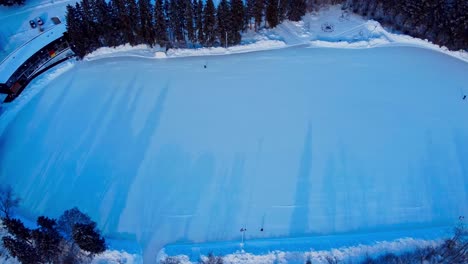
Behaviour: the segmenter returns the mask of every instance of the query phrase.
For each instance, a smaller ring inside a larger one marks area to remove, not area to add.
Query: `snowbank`
[[[344,33],[330,36],[323,40],[319,39],[310,41],[310,45],[313,47],[340,48],[370,48],[382,46],[408,46],[424,48],[434,50],[462,60],[468,62],[468,53],[464,51],[453,51],[449,50],[445,47],[434,44],[430,41],[417,38],[406,35],[387,32],[378,22],[370,20],[365,22],[361,25],[352,29],[352,30]]]
[[[197,56],[220,55],[224,55],[240,53],[244,53],[265,50],[275,49],[279,48],[288,47],[283,41],[275,40],[260,40],[260,41],[253,43],[242,45],[234,46],[226,48],[221,47],[211,48],[187,49],[172,49],[168,50],[167,55],[169,57],[182,57]]]
[[[157,53],[159,53],[160,47],[151,47],[145,44],[133,46],[129,44],[119,46],[115,47],[104,47],[100,48],[93,52],[85,56],[84,60],[92,60],[100,58],[104,58],[120,56],[129,57],[153,57]]]
[[[143,263],[143,261],[141,255],[135,254],[131,254],[124,251],[112,250],[106,250],[106,251],[100,254],[95,256],[91,263],[92,264],[123,264],[121,263],[130,264],[138,264]]]
[[[143,45],[131,46],[128,44],[116,47],[103,47],[85,56],[84,59],[89,61],[97,59],[113,57],[131,57],[152,58],[159,59],[166,58],[185,57],[198,56],[221,55],[252,52],[255,51],[275,49],[286,47],[284,42],[276,40],[260,40],[260,41],[253,43],[225,48],[221,47],[202,48],[190,49],[170,49],[166,52],[161,51],[159,47],[152,48],[147,45]]]
[[[343,263],[361,263],[367,257],[377,257],[385,254],[392,253],[396,255],[414,251],[420,248],[433,247],[439,246],[444,241],[440,240],[422,240],[410,238],[403,238],[393,241],[387,241],[377,242],[371,245],[357,245],[349,247],[335,248],[328,250],[324,250],[316,251],[312,249],[309,251],[282,251],[278,250],[270,252],[266,254],[252,254],[241,251],[223,256],[222,255],[223,263],[230,264],[256,264],[260,263],[264,264],[283,263],[293,264],[296,263],[304,263],[308,260],[318,264],[327,264],[329,259],[333,259]],[[162,261],[169,257],[180,261],[180,264],[188,264],[199,263],[194,259],[191,260],[187,255],[168,256],[163,251],[158,260]],[[206,259],[206,256],[201,255],[199,259]]]

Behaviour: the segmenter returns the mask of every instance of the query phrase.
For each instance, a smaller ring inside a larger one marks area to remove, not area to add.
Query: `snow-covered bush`
[[[181,261],[176,257],[166,257],[166,258],[160,261],[159,264],[181,264]]]
[[[218,256],[214,256],[213,253],[209,253],[208,256],[204,256],[200,259],[199,263],[202,264],[223,264],[223,260],[222,257]]]
[[[447,239],[438,247],[427,246],[427,247],[420,248],[412,252],[408,252],[400,255],[396,255],[392,253],[385,254],[375,258],[367,257],[361,264],[409,264],[418,263],[433,264],[437,263],[442,264],[463,264],[468,263],[468,233],[462,222],[454,229],[454,237]]]

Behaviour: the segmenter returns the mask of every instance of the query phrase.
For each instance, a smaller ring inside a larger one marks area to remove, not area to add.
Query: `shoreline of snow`
[[[308,251],[287,251],[275,250],[265,254],[254,254],[240,250],[234,253],[221,256],[223,263],[230,264],[249,264],[260,263],[264,264],[283,263],[305,263],[308,259],[313,263],[326,264],[330,258],[344,263],[360,263],[368,257],[378,257],[389,253],[399,255],[411,252],[421,248],[432,247],[437,247],[443,243],[443,239],[428,240],[409,238],[401,238],[396,240],[386,241],[377,241],[371,245],[359,244],[347,247],[331,248],[328,250],[313,250],[313,248]],[[174,259],[178,260],[180,264],[189,264],[200,263],[186,255],[168,256],[163,249],[159,255],[157,261],[161,262],[168,258]],[[200,255],[200,259],[207,259],[206,255]]]
[[[143,44],[135,46],[131,46],[127,44],[115,47],[106,47],[100,48],[84,57],[84,60],[89,61],[112,57],[136,57],[152,59],[180,58],[183,57],[210,56],[230,55],[231,54],[245,53],[276,49],[288,47],[285,42],[277,40],[259,40],[259,41],[252,43],[224,48],[222,47],[218,47],[186,49],[170,49],[166,52],[161,51],[162,49],[158,47],[151,48],[147,45]]]
[[[363,49],[381,47],[405,46],[426,49],[436,51],[464,61],[468,63],[468,52],[460,50],[458,51],[452,51],[445,47],[433,43],[429,41],[402,34],[391,33],[387,31],[377,21],[369,20],[356,28],[350,29],[354,31],[361,29],[359,33],[366,32],[367,36],[362,37],[362,39],[350,39],[350,36],[343,36],[340,34],[334,36],[312,39],[305,39],[295,43],[287,43],[287,41],[279,39],[269,39],[265,36],[250,43],[233,46],[226,48],[221,47],[176,49],[170,49],[165,52],[158,46],[152,48],[145,44],[134,46],[127,44],[115,47],[102,47],[84,57],[84,60],[89,61],[102,59],[112,57],[135,57],[153,59],[160,59],[205,56],[217,56],[264,51],[303,45],[309,48],[327,48],[350,49]],[[293,22],[287,21],[283,23],[297,24],[302,22]]]
[[[317,39],[318,40],[311,40],[309,43],[311,47],[326,48],[356,49],[363,49],[381,47],[400,47],[402,46],[419,48],[431,50],[439,52],[461,60],[467,62],[468,62],[468,52],[460,50],[456,51],[449,50],[447,47],[437,45],[425,39],[421,39],[407,35],[392,33],[385,30],[378,21],[368,20],[362,27],[368,30],[373,36],[367,39],[363,38],[362,40],[354,41],[329,41]]]

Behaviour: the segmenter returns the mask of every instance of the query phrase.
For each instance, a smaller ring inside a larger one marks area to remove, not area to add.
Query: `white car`
[[[38,25],[41,26],[44,24],[44,23],[40,17],[37,17],[36,20]]]

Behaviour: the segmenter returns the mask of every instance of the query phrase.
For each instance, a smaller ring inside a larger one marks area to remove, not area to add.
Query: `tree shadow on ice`
[[[125,229],[138,229],[139,241],[145,248],[153,250],[161,248],[164,244],[177,241],[182,242],[187,242],[203,238],[207,232],[206,226],[208,221],[199,221],[203,215],[212,211],[205,212],[206,208],[200,207],[200,201],[202,197],[212,195],[210,185],[215,173],[215,159],[213,154],[209,152],[203,152],[194,158],[180,146],[175,144],[162,145],[149,163],[145,165],[144,173],[138,177],[132,189],[139,194],[155,194],[136,198],[139,202],[127,208],[125,214],[131,216],[137,214],[143,215],[139,219],[125,218],[121,224]]]
[[[236,154],[230,171],[225,173],[221,180],[214,189],[215,195],[211,208],[212,208],[211,212],[212,216],[209,221],[208,231],[213,230],[214,232],[209,233],[210,239],[217,240],[221,240],[227,237],[227,235],[231,233],[232,229],[236,230],[244,225],[247,217],[243,214],[239,214],[245,206],[241,198],[246,195],[244,192],[243,184],[245,172],[245,156],[242,154]],[[242,225],[233,225],[233,223],[241,223]]]
[[[466,201],[468,201],[468,179],[467,181],[468,175],[468,136],[461,131],[457,130],[454,135],[454,141],[458,164],[459,170],[456,180],[460,182],[454,185],[460,188],[460,192],[464,197],[462,195],[461,200],[466,202],[464,203],[460,202],[458,209],[460,213],[468,213],[468,204]]]
[[[41,177],[35,178],[38,180],[31,180],[31,176],[40,176],[47,171],[48,162],[54,158],[59,151],[45,155],[45,149],[49,147],[48,142],[44,142],[45,135],[55,128],[44,127],[44,124],[48,124],[52,120],[56,120],[59,115],[64,104],[63,99],[66,96],[67,90],[63,89],[56,94],[58,95],[51,98],[45,98],[47,90],[44,90],[27,102],[27,107],[24,107],[5,128],[4,132],[0,137],[0,166],[3,170],[0,173],[0,178],[4,183],[8,182],[14,186],[27,202],[34,202],[39,203],[39,201],[26,199],[27,196],[44,197],[43,190],[51,186],[44,186],[45,182],[40,180]],[[65,83],[65,87],[71,85],[73,78]],[[44,107],[41,103],[43,99],[47,99],[47,105]],[[33,170],[37,168],[36,164],[39,164],[39,170]],[[35,208],[39,205],[36,204],[31,207]],[[10,177],[15,174],[15,179]],[[22,166],[19,168],[20,160]]]
[[[117,232],[120,216],[126,205],[128,193],[134,178],[145,157],[151,139],[158,127],[163,110],[169,87],[165,86],[157,97],[153,107],[148,114],[144,126],[136,135],[130,124],[133,116],[139,114],[136,110],[136,102],[128,109],[122,108],[128,98],[124,96],[115,102],[111,104],[122,109],[114,111],[109,121],[97,120],[106,126],[101,131],[97,131],[98,137],[86,146],[93,149],[87,160],[80,177],[76,181],[73,193],[84,189],[88,194],[86,201],[78,201],[81,205],[86,204],[84,207],[101,216],[100,224],[107,233]],[[149,95],[140,90],[135,92],[140,93],[142,98]]]
[[[307,130],[304,141],[304,145],[298,172],[295,197],[294,209],[291,216],[290,225],[290,235],[302,235],[308,232],[309,226],[309,198],[311,185],[310,177],[312,166],[312,144],[311,127],[310,122],[307,127]]]
[[[128,146],[124,149],[123,147],[119,153],[118,153],[116,162],[112,165],[118,165],[117,170],[114,170],[114,181],[109,190],[114,199],[109,212],[109,216],[105,225],[106,229],[114,231],[117,229],[121,213],[125,207],[130,187],[134,177],[137,173],[139,168],[145,157],[145,154],[150,144],[151,137],[155,132],[159,125],[164,106],[167,96],[168,90],[168,86],[165,86],[161,91],[155,103],[155,106],[148,115],[148,119],[143,128],[137,135],[134,140],[130,140],[132,133],[131,126],[127,125],[119,126],[119,129],[128,129],[121,134],[124,136],[123,141],[128,140]],[[134,111],[127,111],[128,117],[121,117],[124,122],[129,120]],[[109,133],[115,133],[115,129],[110,129]]]
[[[421,202],[430,206],[430,221],[433,223],[450,223],[451,220],[459,216],[458,214],[466,212],[466,200],[467,202],[466,191],[467,187],[465,177],[466,179],[466,139],[459,133],[455,133],[454,137],[454,156],[451,155],[445,142],[441,143],[441,136],[433,132],[426,132],[426,154],[422,161],[421,167],[422,171],[420,177],[421,181],[419,190]]]

